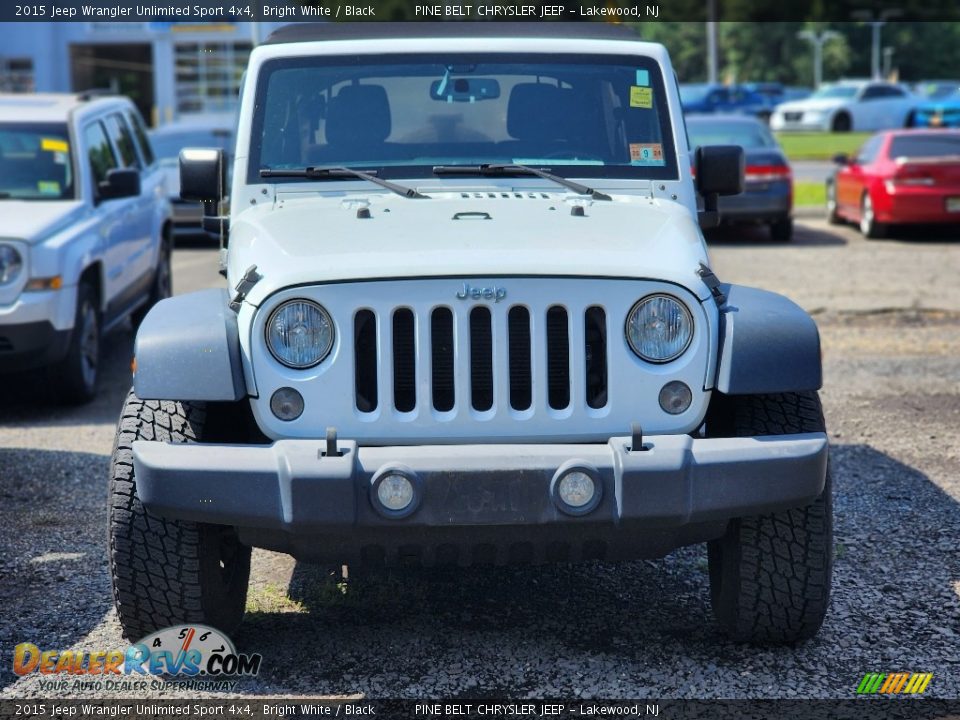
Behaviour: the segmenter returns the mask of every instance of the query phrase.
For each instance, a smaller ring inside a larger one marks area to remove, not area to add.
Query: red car
[[[853,158],[838,154],[834,159],[839,166],[826,185],[828,221],[835,224],[845,220],[858,223],[864,236],[868,238],[882,237],[890,224],[909,224],[960,223],[960,131],[946,130],[898,130],[881,132],[868,139]]]

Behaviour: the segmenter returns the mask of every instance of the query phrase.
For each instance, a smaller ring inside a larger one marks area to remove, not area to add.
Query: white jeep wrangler
[[[741,191],[744,159],[739,147],[702,148],[690,158],[673,70],[664,47],[636,41],[625,27],[473,23],[402,26],[375,24],[283,28],[252,54],[242,94],[236,157],[228,183],[221,151],[188,148],[181,155],[182,196],[205,202],[208,226],[230,235],[225,260],[228,289],[192,293],[161,302],[146,318],[137,336],[134,386],[120,422],[113,464],[110,549],[115,600],[124,632],[133,639],[174,623],[200,621],[229,632],[242,620],[253,545],[318,561],[365,565],[503,563],[658,557],[687,544],[708,542],[713,608],[720,625],[736,638],[790,643],[816,634],[827,608],[831,571],[831,497],[825,428],[817,395],[822,373],[817,328],[803,310],[777,294],[721,283],[711,271],[700,225],[716,223],[717,196]],[[230,217],[217,216],[229,188]]]
[[[0,95],[0,367],[0,373],[46,368],[49,382],[63,402],[85,402],[94,396],[97,386],[101,334],[128,318],[138,322],[155,303],[170,296],[170,205],[162,191],[163,179],[136,108],[127,98],[58,94]]]

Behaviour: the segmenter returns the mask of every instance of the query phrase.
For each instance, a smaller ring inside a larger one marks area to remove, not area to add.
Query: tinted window
[[[140,168],[141,164],[137,154],[132,134],[125,122],[119,114],[115,113],[105,118],[106,126],[115,146],[119,152],[123,167],[133,167]]]
[[[155,160],[154,153],[140,117],[138,113],[128,111],[126,115],[133,129],[144,163],[148,166],[153,164]]]
[[[87,155],[91,169],[95,186],[106,180],[107,172],[118,167],[117,161],[101,122],[96,122],[87,126],[84,131],[84,138],[87,149]]]
[[[0,123],[0,199],[53,200],[75,198],[71,147],[66,125],[58,124],[22,123]]]
[[[899,136],[893,139],[888,153],[891,158],[932,158],[944,156],[960,156],[960,136],[930,135],[921,135]]]

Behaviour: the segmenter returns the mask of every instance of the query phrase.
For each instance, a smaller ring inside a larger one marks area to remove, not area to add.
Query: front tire
[[[852,129],[852,120],[849,114],[842,112],[835,116],[832,122],[831,128],[833,132],[843,133],[844,132],[850,132]]]
[[[837,193],[835,181],[828,181],[826,185],[826,217],[828,224],[835,225],[840,225],[843,221],[838,212]]]
[[[758,643],[797,643],[815,636],[822,625],[829,603],[833,553],[832,524],[832,481],[828,464],[824,488],[820,496],[808,506],[762,515],[739,518],[731,521],[724,536],[707,544],[712,607],[718,623],[734,640]],[[712,407],[707,426],[708,435],[719,437],[742,437],[826,431],[820,401],[815,392],[770,395],[719,397],[719,408]]]
[[[101,320],[96,291],[88,281],[81,280],[78,289],[75,319],[66,356],[62,361],[48,369],[48,377],[58,400],[66,404],[77,405],[91,401],[96,395],[99,377],[101,334]]]
[[[228,634],[237,628],[244,615],[250,569],[251,549],[239,543],[234,528],[163,518],[144,508],[137,495],[132,446],[135,440],[182,442],[199,442],[203,440],[206,408],[203,403],[140,400],[130,391],[122,411],[111,466],[109,522],[109,556],[114,600],[124,637],[134,642],[157,630],[177,624],[198,623],[212,626]]]

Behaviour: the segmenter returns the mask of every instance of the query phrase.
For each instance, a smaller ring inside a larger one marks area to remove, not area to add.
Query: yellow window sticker
[[[648,166],[661,166],[665,165],[661,143],[630,143],[629,148],[631,161],[631,165]]]
[[[630,91],[630,107],[651,109],[653,105],[652,87],[631,86]]]
[[[61,187],[59,182],[53,181],[38,181],[37,186],[38,192],[43,195],[61,195]]]
[[[54,152],[61,152],[65,153],[68,152],[69,147],[67,142],[63,140],[48,138],[43,138],[41,141],[41,148],[43,151]]]

